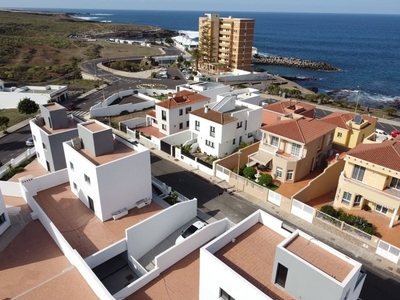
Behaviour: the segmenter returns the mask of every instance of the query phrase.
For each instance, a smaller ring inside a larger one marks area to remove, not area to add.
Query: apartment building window
[[[214,126],[210,126],[210,135],[211,137],[215,137],[215,127]]]
[[[73,186],[76,191],[77,189],[77,185],[74,181],[73,183]]]
[[[206,140],[205,143],[206,145],[212,148],[214,148],[214,142],[212,142],[208,140]]]
[[[299,156],[300,154],[301,145],[294,143],[292,143],[291,152],[292,155]]]
[[[236,143],[236,139],[234,137],[233,142],[232,144],[235,145]]]
[[[253,133],[251,132],[252,133],[248,133],[247,137],[249,138],[253,137]]]
[[[0,216],[0,225],[4,223],[6,221],[5,214],[6,213],[2,213]]]
[[[352,177],[354,179],[360,181],[362,181],[364,176],[365,171],[365,167],[360,167],[362,166],[355,165],[353,170]]]
[[[337,135],[338,138],[341,138],[342,137],[342,133],[340,132],[338,132]]]
[[[237,128],[241,128],[242,126],[242,121],[241,121],[237,123]]]
[[[343,203],[347,205],[349,205],[351,200],[352,194],[347,192],[344,192],[342,200],[342,204]]]
[[[90,181],[90,177],[85,174],[84,173],[84,177],[85,183],[86,181],[89,185],[91,182]]]
[[[191,107],[187,107],[185,112],[187,113],[185,114],[189,114],[190,110],[191,112]]]
[[[162,120],[166,121],[167,120],[166,111],[162,110]]]
[[[360,206],[362,198],[362,195],[356,195],[355,197],[354,204],[353,206],[355,207]]]
[[[378,212],[386,215],[388,211],[389,210],[385,207],[381,205],[377,204],[375,208],[376,209],[374,210]]]
[[[279,263],[278,263],[276,275],[275,282],[277,284],[283,288],[285,288],[286,281],[288,272],[288,268]]]
[[[293,176],[294,172],[293,170],[288,170],[287,172],[286,179],[289,180],[293,180]]]
[[[183,123],[179,123],[179,129],[183,129]]]
[[[195,130],[198,131],[200,130],[200,122],[199,121],[195,121]]]
[[[45,149],[46,151],[47,148],[45,144],[43,142],[42,145],[43,149]]]
[[[400,189],[400,179],[393,177],[392,178],[390,183],[390,187],[397,189]]]
[[[329,136],[327,145],[328,145],[332,144],[333,140],[333,134],[332,132]]]
[[[33,139],[36,143],[36,139],[35,135],[31,135],[33,136]]]
[[[179,114],[180,116],[183,115],[183,109],[179,109]]]
[[[73,170],[74,170],[74,165],[71,161],[70,163],[70,169]]]
[[[227,292],[222,289],[220,289],[220,293],[219,297],[221,297],[218,299],[227,300],[236,300],[231,296],[227,293]]]
[[[278,167],[277,167],[276,170],[276,177],[282,178],[282,173],[283,175],[282,168]]]
[[[190,123],[188,120],[186,123],[186,127],[188,128]]]
[[[271,139],[271,146],[278,147],[279,143],[279,138],[275,136],[272,136]]]
[[[166,124],[162,124],[162,128],[163,130],[167,130],[167,128]]]

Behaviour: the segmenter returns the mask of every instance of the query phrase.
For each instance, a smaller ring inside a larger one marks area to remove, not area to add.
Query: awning
[[[249,158],[261,164],[266,165],[271,161],[274,155],[265,151],[261,150],[259,150],[254,156],[250,156]]]

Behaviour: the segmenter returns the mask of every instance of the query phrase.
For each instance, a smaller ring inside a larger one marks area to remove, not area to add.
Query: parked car
[[[390,135],[395,138],[396,137],[399,135],[400,135],[400,130],[395,130],[391,131]]]
[[[181,78],[178,76],[172,76],[172,79],[174,80],[178,80]]]
[[[67,106],[66,110],[68,111],[72,111],[77,109],[76,105],[75,104],[71,104]]]
[[[33,136],[32,136],[28,138],[26,142],[26,146],[32,147],[33,145],[34,147],[34,143]]]
[[[375,133],[383,135],[388,135],[388,133],[381,129],[375,129]]]
[[[206,226],[207,225],[203,222],[201,221],[197,221],[191,225],[183,231],[182,232],[182,233],[176,240],[175,244],[179,244],[185,240],[187,238],[193,234]]]

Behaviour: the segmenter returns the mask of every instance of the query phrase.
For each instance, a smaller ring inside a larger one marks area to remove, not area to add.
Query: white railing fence
[[[11,159],[11,160],[0,167],[0,178],[1,178],[7,174],[9,167],[10,164],[13,168],[14,167],[18,166],[27,159],[32,158],[35,154],[36,156],[36,152],[34,147],[28,149],[27,150],[15,158]]]

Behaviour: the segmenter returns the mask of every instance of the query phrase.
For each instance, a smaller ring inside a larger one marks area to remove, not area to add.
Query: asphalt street
[[[10,161],[11,159],[16,157],[22,153],[27,150],[28,146],[25,145],[26,141],[31,135],[30,127],[28,125],[12,133],[5,136],[0,139],[0,161],[2,165]]]

